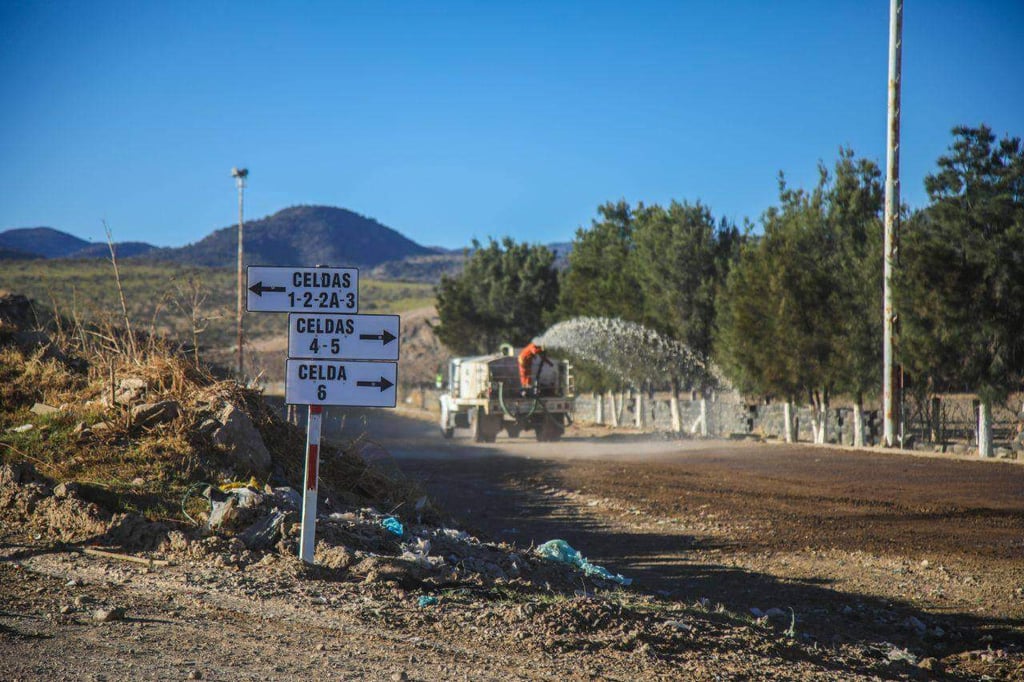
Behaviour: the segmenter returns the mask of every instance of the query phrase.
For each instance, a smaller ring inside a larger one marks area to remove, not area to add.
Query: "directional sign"
[[[354,313],[358,311],[358,268],[312,267],[248,266],[247,271],[247,292],[246,311],[251,312],[299,312]]]
[[[400,317],[396,315],[336,315],[291,313],[289,319],[288,358],[379,360],[399,360]]]
[[[396,407],[397,362],[340,361],[324,360],[288,359],[286,374],[286,403],[291,404],[390,407]]]

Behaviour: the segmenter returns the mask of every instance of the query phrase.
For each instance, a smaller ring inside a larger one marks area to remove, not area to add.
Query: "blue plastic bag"
[[[578,567],[584,571],[586,575],[599,577],[603,579],[613,581],[625,586],[631,585],[632,580],[619,574],[613,574],[603,567],[592,564],[576,550],[571,547],[566,541],[559,539],[553,539],[537,547],[535,551],[539,556]]]
[[[404,536],[404,529],[402,524],[397,518],[389,516],[383,519],[380,523],[386,530],[400,537]]]
[[[420,608],[424,607],[436,605],[439,603],[437,597],[424,595],[425,596],[420,596],[417,603]]]

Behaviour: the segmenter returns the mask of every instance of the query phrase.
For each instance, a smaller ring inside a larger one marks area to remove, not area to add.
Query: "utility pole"
[[[238,237],[237,260],[237,379],[243,382],[243,322],[244,300],[243,245],[243,203],[244,191],[248,170],[244,168],[233,167],[231,173],[236,180],[238,192]]]
[[[897,393],[896,370],[894,362],[894,341],[896,333],[897,317],[893,304],[892,278],[894,266],[897,261],[900,201],[899,165],[902,26],[903,0],[890,0],[887,142],[885,199],[884,204],[884,259],[883,282],[884,329],[883,348],[883,401],[884,423],[883,443],[887,448],[896,445],[896,421],[901,418]]]

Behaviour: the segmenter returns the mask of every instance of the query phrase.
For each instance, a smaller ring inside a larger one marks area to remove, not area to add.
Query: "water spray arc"
[[[577,361],[594,364],[618,379],[638,388],[646,381],[656,385],[670,383],[676,388],[687,385],[708,388],[731,388],[729,383],[714,364],[704,361],[687,346],[639,324],[615,318],[580,317],[561,322],[548,329],[536,342],[545,347],[562,351]],[[675,389],[670,400],[674,431],[681,431],[678,401]],[[701,404],[700,434],[707,436],[709,431],[706,399],[702,395]],[[610,396],[612,426],[618,426],[623,401],[616,406],[614,392]],[[636,424],[639,429],[643,427],[642,394],[637,392]],[[604,423],[603,399],[598,402],[600,406],[597,421]]]

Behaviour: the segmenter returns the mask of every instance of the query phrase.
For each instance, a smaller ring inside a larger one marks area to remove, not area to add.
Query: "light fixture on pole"
[[[237,260],[237,377],[239,381],[243,381],[243,322],[244,300],[243,255],[243,199],[248,170],[244,168],[233,167],[230,174],[235,178],[238,191],[238,237]]]

